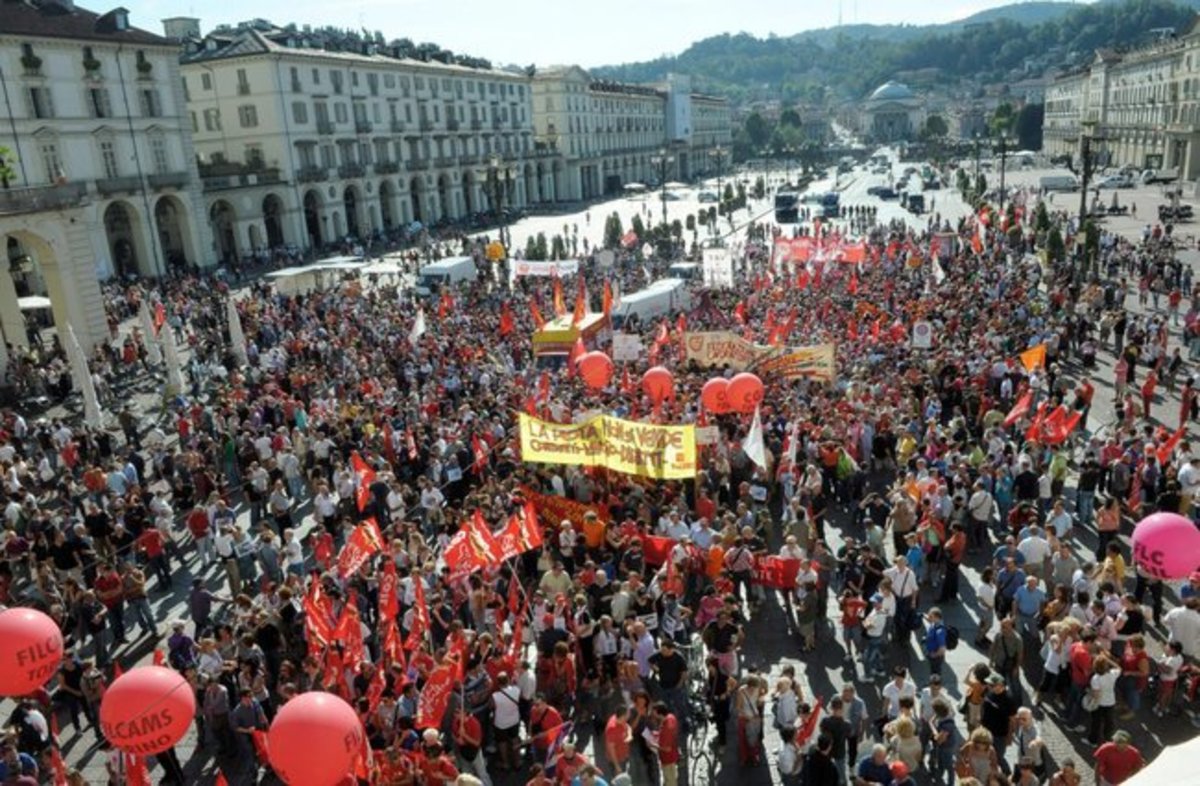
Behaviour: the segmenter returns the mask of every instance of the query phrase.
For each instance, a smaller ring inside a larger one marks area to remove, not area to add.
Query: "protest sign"
[[[657,425],[623,420],[602,415],[578,424],[561,424],[546,422],[523,413],[519,416],[523,461],[601,467],[627,474],[660,479],[694,478],[697,470],[694,426]]]

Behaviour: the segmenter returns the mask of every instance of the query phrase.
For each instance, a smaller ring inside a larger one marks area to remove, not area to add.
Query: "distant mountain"
[[[691,75],[695,88],[726,95],[736,102],[768,99],[816,101],[860,97],[888,79],[902,78],[915,88],[946,88],[1011,81],[1042,74],[1047,68],[1085,62],[1097,48],[1125,48],[1151,41],[1151,30],[1164,28],[1185,29],[1194,19],[1200,0],[1103,0],[1090,4],[1059,2],[1025,2],[991,9],[945,25],[848,25],[760,39],[745,33],[717,35],[697,42],[681,53],[644,62],[592,68],[597,77],[636,82],[658,81],[671,72]]]

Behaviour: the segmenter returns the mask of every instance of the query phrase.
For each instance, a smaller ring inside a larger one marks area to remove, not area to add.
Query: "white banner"
[[[710,425],[696,428],[696,445],[714,445],[718,443],[720,435],[718,426],[714,425]]]
[[[545,277],[551,277],[556,275],[562,277],[577,274],[579,266],[578,260],[563,260],[542,262],[536,261],[522,261],[513,262],[513,276],[518,277],[524,276]]]
[[[709,248],[703,250],[703,268],[704,282],[707,287],[717,289],[734,287],[734,278],[732,256],[727,248]]]
[[[911,343],[912,348],[919,349],[931,349],[933,342],[933,328],[932,323],[925,321],[917,321],[912,324]]]
[[[619,333],[613,333],[613,362],[636,362],[642,353],[643,348],[639,336],[635,334]]]

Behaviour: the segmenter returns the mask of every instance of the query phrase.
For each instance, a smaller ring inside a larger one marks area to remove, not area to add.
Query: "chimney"
[[[173,17],[162,20],[165,37],[177,41],[181,41],[194,38],[200,38],[200,19],[191,17]]]

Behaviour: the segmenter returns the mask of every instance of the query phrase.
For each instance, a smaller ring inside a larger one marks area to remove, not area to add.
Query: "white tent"
[[[163,361],[156,337],[147,301],[142,299],[139,309],[139,320],[147,353],[147,358],[152,365],[157,365]],[[169,326],[164,325],[165,329],[170,330]]]
[[[1193,784],[1200,783],[1196,762],[1200,757],[1200,735],[1184,743],[1167,747],[1157,756],[1152,759],[1146,767],[1124,782],[1122,786],[1159,786],[1163,784]]]
[[[93,427],[100,427],[102,423],[102,416],[91,374],[86,359],[78,342],[73,326],[67,324],[67,342],[66,349],[75,386],[82,395],[84,411],[84,419],[86,424]]]
[[[227,318],[229,326],[231,345],[232,351],[239,365],[244,366],[248,365],[248,358],[245,338],[239,314],[232,296],[229,296],[226,302]]]

